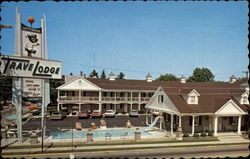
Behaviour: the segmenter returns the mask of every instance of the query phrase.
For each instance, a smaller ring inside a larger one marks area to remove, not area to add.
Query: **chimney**
[[[182,83],[186,83],[186,78],[182,75],[180,79],[181,84]]]
[[[148,73],[146,77],[147,82],[152,82],[152,76]]]
[[[80,71],[80,76],[83,76],[83,71]]]
[[[233,74],[230,78],[229,84],[230,83],[235,83],[237,79]]]
[[[114,81],[115,79],[115,75],[112,71],[109,75],[109,80]]]

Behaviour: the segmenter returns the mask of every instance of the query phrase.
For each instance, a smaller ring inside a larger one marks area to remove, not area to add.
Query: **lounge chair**
[[[106,133],[105,136],[105,140],[111,140],[111,136],[113,136],[109,133]]]
[[[76,128],[77,130],[81,130],[82,128],[81,122],[76,122]]]
[[[124,132],[126,133],[121,134],[121,139],[125,139],[128,138],[128,132]]]

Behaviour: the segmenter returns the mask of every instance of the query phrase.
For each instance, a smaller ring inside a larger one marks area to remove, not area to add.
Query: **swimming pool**
[[[92,131],[93,135],[93,138],[106,138],[104,137],[108,134],[110,134],[112,138],[115,137],[123,137],[126,133],[127,137],[133,137],[135,132],[135,129],[106,129],[104,130],[94,130]],[[72,137],[72,131],[54,131],[56,132],[51,132],[50,134],[52,137],[52,139],[71,139]],[[78,138],[80,139],[87,138],[87,135],[88,131],[86,130],[84,131],[73,131],[73,137],[74,139]],[[148,136],[153,135],[148,132],[144,131],[139,131],[141,132],[141,136]]]

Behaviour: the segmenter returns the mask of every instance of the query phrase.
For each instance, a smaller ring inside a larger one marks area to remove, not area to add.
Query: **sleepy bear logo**
[[[25,46],[25,50],[28,52],[28,56],[32,57],[32,54],[36,54],[37,50],[33,48],[40,45],[38,42],[38,39],[36,34],[29,34],[27,35],[26,36],[27,39],[28,37],[29,41]]]

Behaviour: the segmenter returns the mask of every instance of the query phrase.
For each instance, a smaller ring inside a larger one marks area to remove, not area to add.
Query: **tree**
[[[123,72],[120,72],[118,76],[117,75],[117,79],[124,79],[125,75]]]
[[[101,74],[101,77],[99,78],[106,79],[106,75],[104,69]]]
[[[180,79],[175,76],[176,75],[166,73],[165,75],[159,75],[161,76],[157,78],[157,80],[170,81],[177,81]]]
[[[56,88],[64,84],[65,78],[64,74],[62,77],[62,79],[52,79],[48,80],[50,81],[50,97],[51,103],[56,104],[57,102],[58,90],[56,90]]]
[[[3,105],[7,105],[7,102],[8,100],[11,101],[12,95],[12,79],[10,78],[0,78],[0,95],[1,93],[0,99],[1,103],[3,100]],[[2,107],[1,108],[2,110]]]
[[[215,77],[213,73],[207,68],[196,68],[193,72],[192,77],[191,75],[188,79],[188,81],[193,82],[191,81],[199,82],[203,82],[214,81],[214,77]]]
[[[97,73],[95,69],[90,73],[90,77],[94,77],[99,78],[98,73],[98,71]]]

